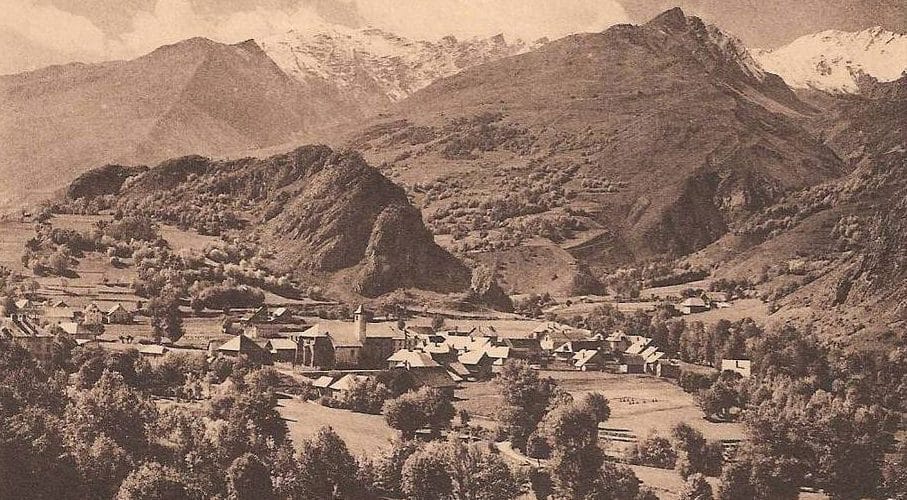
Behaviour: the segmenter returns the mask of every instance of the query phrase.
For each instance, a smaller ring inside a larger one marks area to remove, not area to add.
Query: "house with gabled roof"
[[[256,364],[271,364],[272,362],[270,350],[265,347],[267,340],[255,340],[243,334],[239,334],[218,347],[216,350],[219,354],[230,357],[238,357],[243,356],[247,358],[252,362]]]
[[[554,354],[557,360],[568,361],[577,353],[584,350],[599,350],[603,345],[603,340],[599,339],[587,339],[583,340],[577,340],[565,342],[554,350]]]
[[[33,356],[40,361],[47,362],[52,355],[52,347],[55,337],[42,328],[24,314],[14,314],[0,320],[0,336],[9,339],[28,351]]]
[[[281,337],[268,339],[265,346],[270,352],[273,360],[281,362],[296,363],[296,358],[298,345],[294,340],[287,338],[282,338]]]
[[[491,376],[494,359],[488,356],[485,350],[479,350],[462,353],[458,357],[458,362],[464,366],[469,372],[469,378],[476,380],[482,380]]]
[[[105,322],[109,324],[130,324],[133,320],[132,312],[128,310],[121,304],[117,303],[108,310],[105,315]]]
[[[710,307],[702,298],[696,297],[690,297],[681,302],[678,308],[682,314],[687,315],[708,311]]]
[[[573,365],[577,370],[586,371],[601,370],[605,364],[605,360],[601,350],[589,350],[582,350],[575,354],[573,360]]]
[[[402,367],[407,368],[420,367],[439,367],[441,365],[433,359],[431,355],[427,353],[415,350],[403,349],[397,351],[387,358],[388,368]]]

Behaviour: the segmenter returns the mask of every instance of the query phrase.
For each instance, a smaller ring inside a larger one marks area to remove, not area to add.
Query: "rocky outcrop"
[[[367,164],[356,152],[336,152],[327,146],[304,146],[292,152],[263,159],[250,158],[232,161],[215,161],[196,156],[168,160],[135,179],[120,194],[120,204],[138,206],[164,220],[193,224],[195,220],[187,220],[185,213],[209,213],[217,218],[234,212],[237,219],[250,221],[242,226],[246,236],[276,250],[275,258],[283,264],[305,272],[331,275],[352,270],[351,290],[366,296],[375,296],[402,287],[412,287],[443,292],[464,291],[469,287],[470,272],[464,265],[437,245],[423,223],[419,211],[412,206],[403,190]]]

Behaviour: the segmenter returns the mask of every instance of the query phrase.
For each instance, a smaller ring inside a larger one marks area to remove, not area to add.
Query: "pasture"
[[[290,436],[297,448],[306,439],[312,436],[322,427],[331,426],[345,442],[352,453],[357,456],[374,456],[379,449],[389,448],[392,440],[398,437],[398,433],[387,425],[382,415],[372,415],[325,407],[313,402],[308,402],[293,398],[279,400],[278,411],[287,423]]]

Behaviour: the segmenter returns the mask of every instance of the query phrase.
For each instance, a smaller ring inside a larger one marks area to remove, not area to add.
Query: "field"
[[[22,265],[21,258],[25,248],[25,243],[34,236],[34,225],[30,223],[17,222],[11,221],[0,221],[0,266],[4,266],[12,270],[20,272],[25,269]]]
[[[325,407],[313,402],[306,402],[296,399],[281,399],[277,410],[287,422],[291,438],[297,447],[305,439],[315,434],[321,427],[330,426],[339,434],[353,454],[359,456],[374,456],[379,449],[388,448],[391,441],[399,434],[386,424],[383,416],[358,413]]]
[[[736,423],[713,423],[705,420],[692,395],[686,393],[677,386],[665,380],[646,375],[621,375],[598,372],[554,371],[542,371],[542,376],[550,376],[575,397],[580,397],[589,392],[599,392],[609,399],[612,412],[611,417],[605,425],[610,428],[625,429],[638,437],[644,437],[654,430],[663,435],[676,423],[685,422],[698,429],[709,439],[743,439],[743,427]],[[456,394],[459,400],[455,403],[458,408],[464,408],[479,419],[481,423],[493,424],[487,420],[492,418],[501,400],[492,382],[467,383]]]

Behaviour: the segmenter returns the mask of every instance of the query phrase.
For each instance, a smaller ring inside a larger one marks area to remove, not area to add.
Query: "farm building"
[[[671,359],[660,358],[655,365],[655,375],[662,378],[677,378],[680,376],[681,368],[679,361]]]
[[[154,344],[140,344],[137,348],[140,355],[147,357],[161,357],[166,354],[169,350],[168,348],[162,345]]]
[[[431,355],[427,353],[413,350],[401,349],[387,358],[388,368],[405,367],[405,368],[426,367],[439,367],[441,365],[433,359]]]
[[[710,306],[701,298],[695,297],[685,299],[678,307],[682,314],[688,315],[708,311]]]
[[[237,358],[243,355],[255,364],[271,364],[271,352],[265,347],[266,341],[256,341],[240,333],[216,349],[217,353],[229,357]]]
[[[582,350],[574,355],[573,360],[574,367],[578,370],[587,371],[601,370],[605,364],[605,360],[601,350]]]
[[[270,351],[273,361],[296,363],[297,359],[297,343],[291,339],[285,338],[270,338],[266,343],[266,348]]]
[[[457,383],[444,367],[436,366],[432,367],[411,367],[407,369],[398,368],[405,371],[400,375],[406,379],[406,385],[412,390],[417,390],[424,387],[428,387],[436,389],[449,398],[453,398]]]
[[[47,322],[52,323],[69,322],[74,321],[76,315],[74,310],[67,306],[63,306],[59,307],[45,307],[43,315]]]
[[[461,354],[458,358],[459,363],[467,369],[469,373],[469,378],[476,380],[481,380],[489,378],[491,376],[494,359],[488,356],[484,350],[477,350]]]
[[[557,347],[554,352],[556,359],[564,361],[570,361],[576,353],[586,350],[599,350],[603,345],[603,339],[587,339],[583,340],[569,341]]]
[[[119,303],[109,309],[106,314],[105,319],[106,323],[111,324],[128,324],[132,323],[133,317],[132,313]]]
[[[334,396],[336,396],[347,391],[349,391],[353,384],[365,382],[369,380],[368,376],[352,374],[347,374],[329,386],[329,389]]]
[[[11,340],[28,351],[37,359],[43,362],[49,360],[52,354],[52,346],[55,337],[44,330],[26,316],[19,314],[14,314],[0,321],[0,336]]]
[[[630,374],[641,374],[645,372],[645,367],[646,365],[645,360],[640,354],[623,354],[621,363],[618,368],[619,373]]]
[[[721,371],[731,371],[739,374],[745,378],[749,378],[751,375],[751,361],[743,359],[723,359],[721,362]]]

